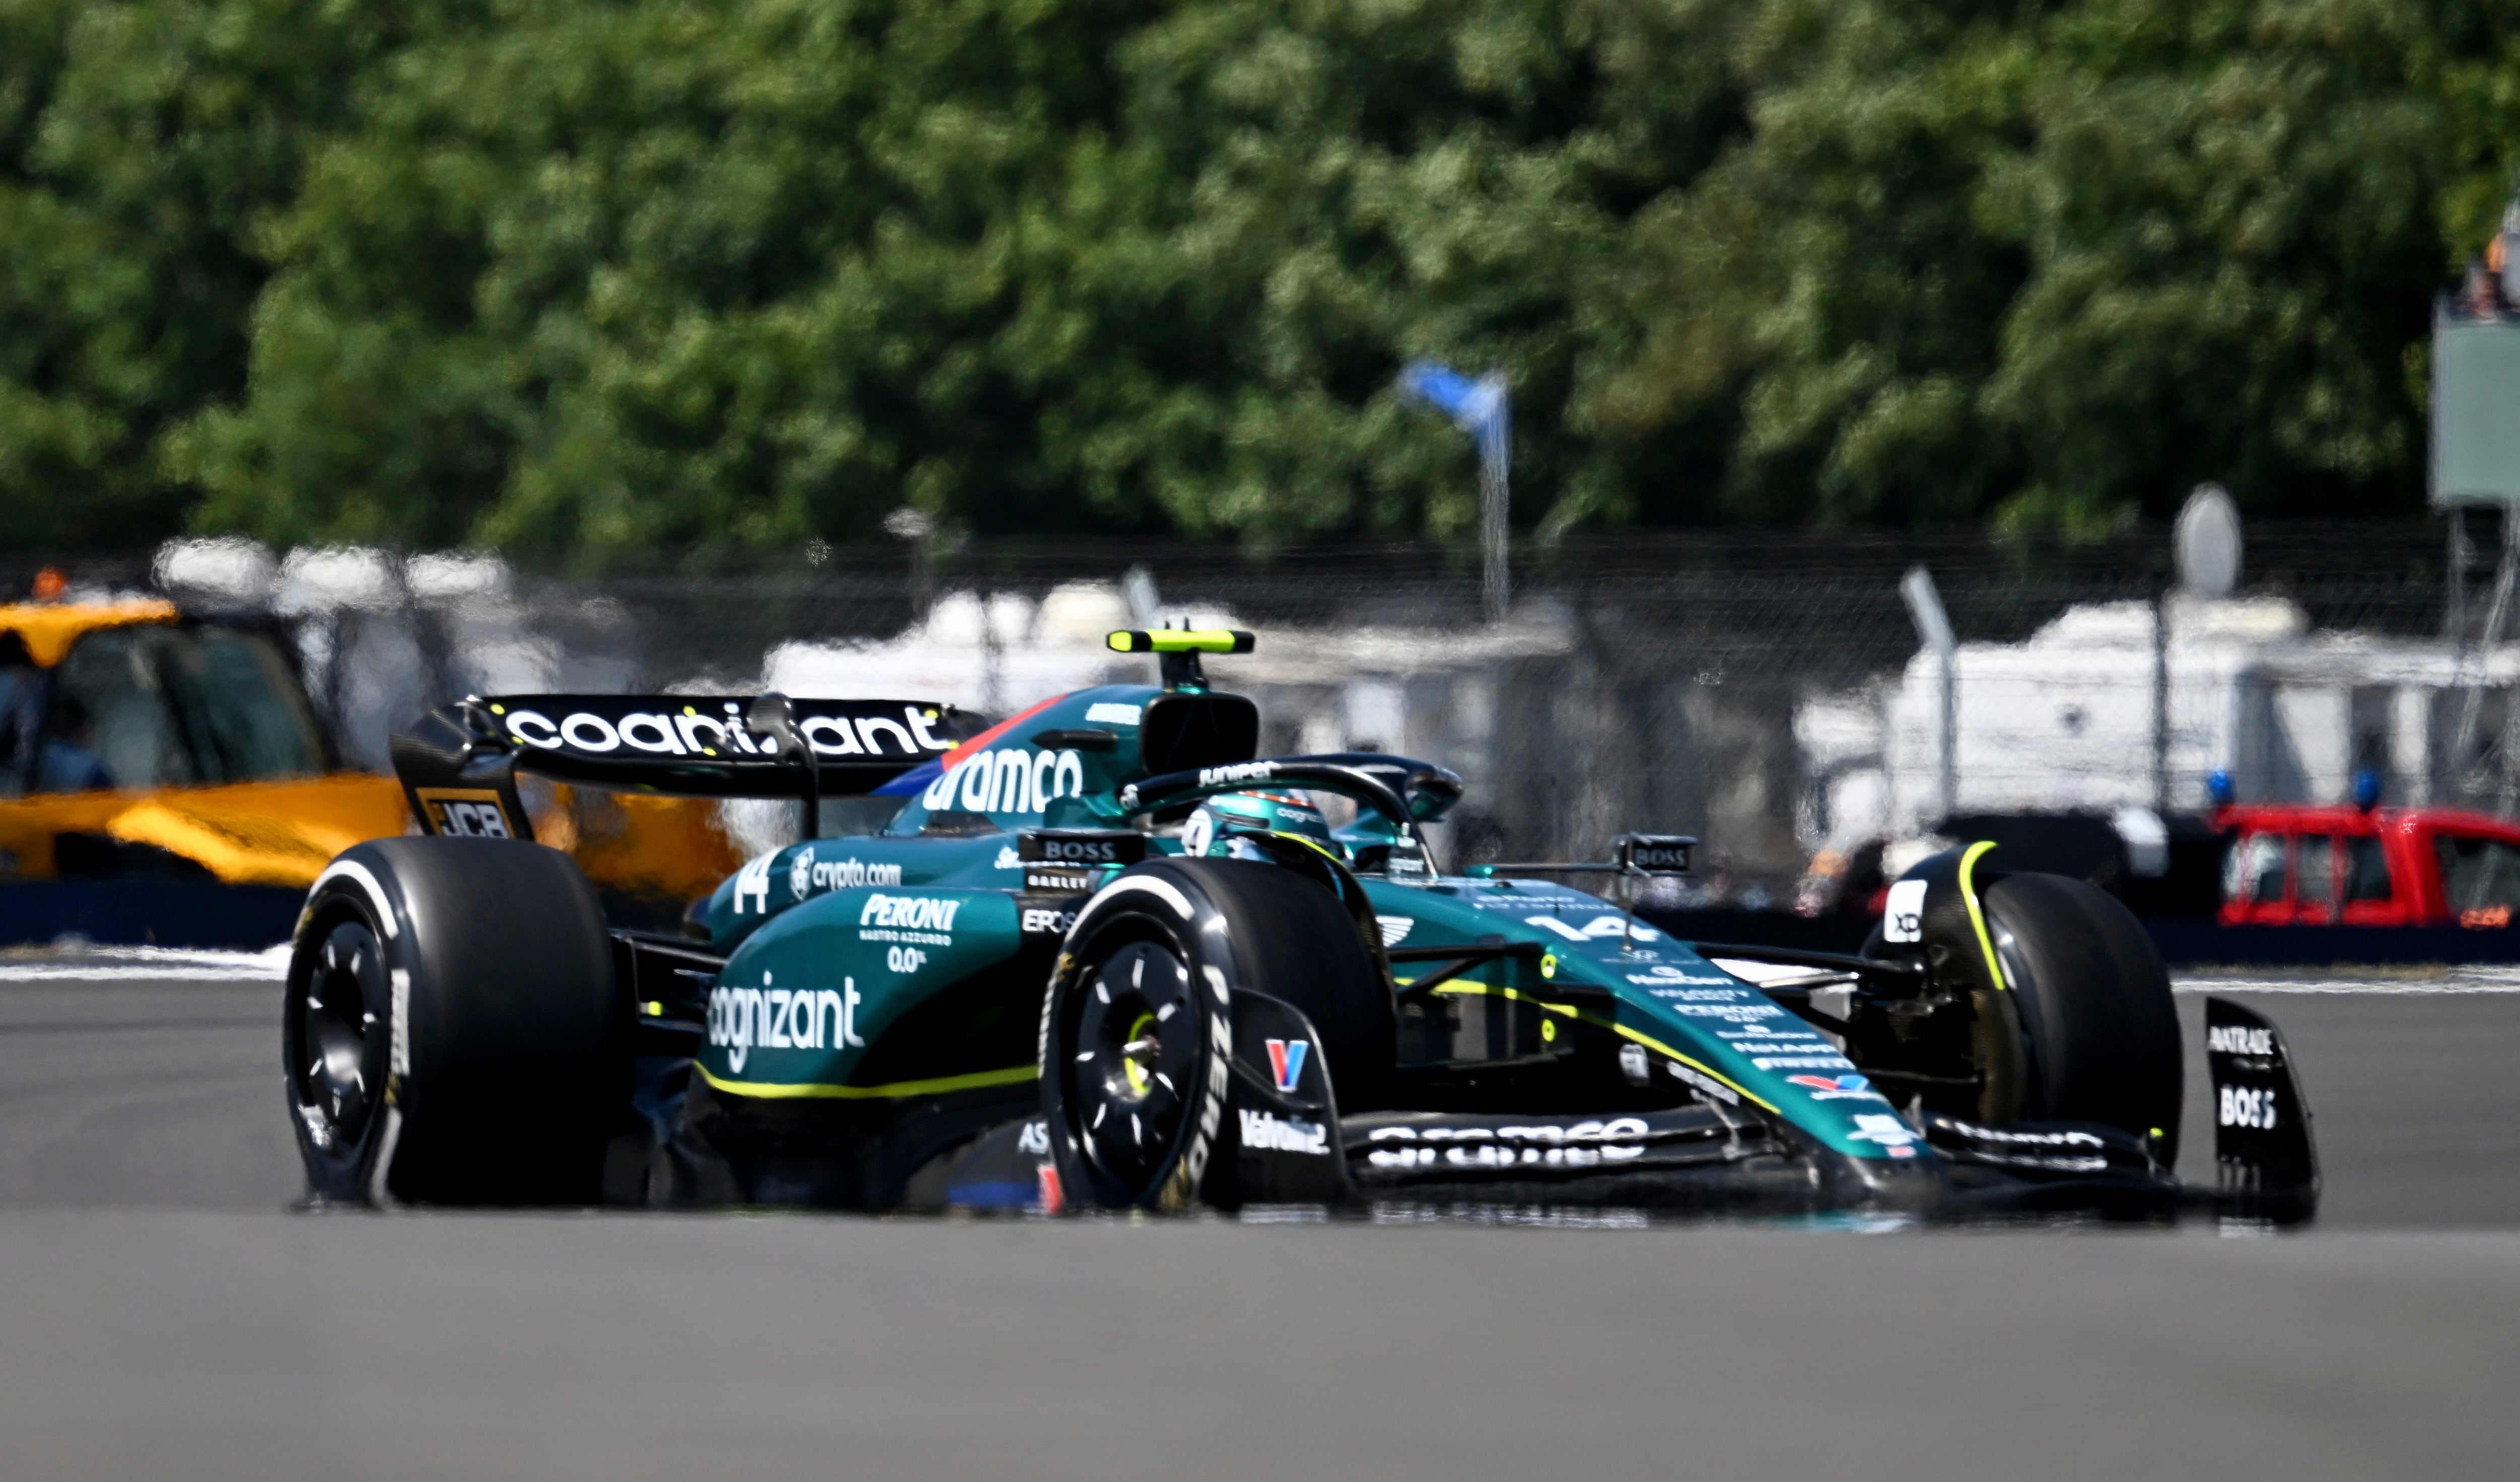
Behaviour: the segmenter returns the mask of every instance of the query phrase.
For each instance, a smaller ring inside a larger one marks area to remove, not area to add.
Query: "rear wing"
[[[703,797],[801,797],[865,793],[943,756],[978,729],[976,721],[949,705],[900,700],[793,699],[772,706],[780,722],[765,727],[754,707],[764,696],[543,695],[471,698],[441,707],[392,739],[390,757],[415,816],[428,833],[531,839],[531,828],[516,791],[518,771],[599,788]]]

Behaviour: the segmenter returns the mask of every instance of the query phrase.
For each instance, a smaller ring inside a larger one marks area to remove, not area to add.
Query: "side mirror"
[[[766,692],[757,696],[746,710],[745,727],[752,735],[775,741],[782,752],[797,760],[804,769],[804,837],[808,840],[820,837],[819,757],[798,727],[790,699],[778,692]]]

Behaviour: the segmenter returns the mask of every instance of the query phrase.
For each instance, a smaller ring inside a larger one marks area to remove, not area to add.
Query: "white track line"
[[[2520,994],[2520,979],[2404,981],[2341,978],[2329,979],[2270,979],[2193,977],[2173,979],[2174,992],[2183,994],[2250,994],[2412,996]]]
[[[58,957],[0,958],[0,983],[61,981],[281,982],[287,977],[290,948],[284,944],[261,952],[136,948],[90,948]],[[2242,976],[2174,976],[2173,991],[2182,994],[2233,993],[2240,994],[2406,996],[2520,994],[2520,967],[2485,967],[2430,979],[2380,979],[2353,977],[2346,968],[2327,978],[2258,978]]]
[[[141,948],[89,948],[56,957],[33,957],[16,960],[0,959],[0,982],[86,981],[279,982],[286,978],[291,950],[285,944],[260,952]]]

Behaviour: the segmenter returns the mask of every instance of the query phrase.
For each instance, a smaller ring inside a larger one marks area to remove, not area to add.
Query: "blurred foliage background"
[[[2429,303],[2499,218],[2520,142],[2520,6],[2515,0],[0,0],[0,519],[17,547],[128,547],[179,529],[502,550],[569,566],[868,538],[904,502],[977,533],[1178,533],[1274,547],[1358,532],[1466,538],[1476,493],[1468,441],[1393,395],[1395,369],[1418,354],[1508,373],[1516,394],[1516,521],[1545,541],[1584,523],[1939,524],[2097,532],[2219,477],[2255,513],[2385,515],[2420,509]]]

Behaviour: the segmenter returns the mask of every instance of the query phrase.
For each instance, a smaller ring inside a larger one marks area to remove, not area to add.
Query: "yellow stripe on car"
[[[1995,841],[1983,840],[1969,846],[1963,854],[1958,873],[1958,879],[1975,934],[1983,952],[1993,985],[2000,992],[2008,986],[1999,961],[1973,883],[1973,866],[1982,855],[1996,847]]]
[[[863,1087],[818,1083],[767,1083],[739,1081],[715,1076],[703,1065],[693,1066],[711,1087],[735,1095],[764,1099],[893,1100],[1020,1084],[1038,1079],[1038,1066],[1029,1065],[953,1076]]]

